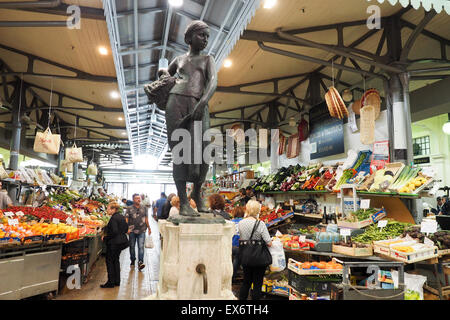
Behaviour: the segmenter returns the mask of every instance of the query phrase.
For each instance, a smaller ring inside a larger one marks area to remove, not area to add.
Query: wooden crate
[[[414,263],[420,261],[436,258],[438,257],[438,249],[435,245],[434,247],[426,248],[422,250],[417,251],[410,253],[401,252],[396,250],[391,247],[390,250],[390,257],[395,260],[400,261],[407,263]]]
[[[332,252],[350,256],[372,256],[373,254],[373,249],[372,245],[368,245],[367,247],[363,248],[357,248],[355,244],[351,247],[342,246],[333,244],[332,248]]]
[[[375,212],[376,218],[374,219],[371,217],[367,219],[357,222],[349,222],[341,220],[338,220],[337,223],[338,227],[349,228],[354,229],[358,229],[366,227],[382,219],[387,215],[385,210],[384,209],[380,209],[376,214]]]
[[[338,275],[342,274],[342,269],[316,269],[308,270],[300,269],[297,265],[297,261],[291,258],[289,258],[288,263],[288,270],[290,270],[295,273],[299,275],[327,275],[338,274]]]
[[[375,253],[378,253],[386,256],[390,256],[390,246],[392,241],[399,241],[401,242],[396,242],[393,244],[391,245],[398,245],[404,242],[402,239],[391,239],[387,240],[382,240],[373,242],[373,249]]]

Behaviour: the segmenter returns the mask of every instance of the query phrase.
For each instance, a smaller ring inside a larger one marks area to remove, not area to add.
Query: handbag
[[[249,267],[266,267],[272,264],[272,257],[265,242],[262,240],[252,240],[253,235],[258,226],[261,221],[256,221],[251,234],[249,240],[239,240],[239,256],[242,266]]]
[[[36,135],[33,148],[34,151],[39,153],[39,152],[43,153],[52,154],[58,154],[59,152],[60,145],[61,141],[60,135],[58,134],[52,134],[50,129],[49,127],[43,132],[38,132]]]
[[[176,83],[176,78],[171,76],[166,75],[162,75],[159,80],[157,80],[149,84],[144,86],[144,90],[149,100],[149,104],[155,103],[159,109],[164,111],[166,109],[166,105],[168,100],[170,91]]]
[[[82,148],[77,148],[76,144],[74,144],[72,148],[66,148],[66,161],[73,163],[82,162],[83,162],[83,159]]]

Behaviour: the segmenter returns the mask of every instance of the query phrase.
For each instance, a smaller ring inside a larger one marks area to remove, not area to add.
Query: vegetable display
[[[356,242],[369,244],[375,241],[390,239],[400,236],[404,231],[406,227],[411,226],[411,224],[407,223],[400,222],[389,220],[385,228],[378,228],[377,225],[372,225],[367,228],[365,232],[357,236],[352,237],[352,241]]]

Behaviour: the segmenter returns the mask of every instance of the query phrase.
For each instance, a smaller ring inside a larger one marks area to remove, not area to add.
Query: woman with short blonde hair
[[[263,242],[268,246],[271,246],[272,242],[267,227],[264,222],[259,221],[259,215],[261,208],[261,204],[255,200],[249,200],[246,205],[246,215],[244,219],[239,222],[238,227],[240,237],[238,241],[248,241],[252,235],[252,240]],[[244,273],[243,285],[241,287],[239,295],[239,300],[246,300],[252,284],[253,284],[252,296],[252,300],[259,300],[261,295],[261,290],[265,271],[268,266],[257,266],[257,267],[242,265]],[[241,262],[244,257],[240,255]]]
[[[258,201],[254,200],[249,200],[246,205],[245,207],[246,209],[246,213],[245,218],[249,217],[258,218],[261,209],[261,205]]]
[[[180,206],[180,198],[178,196],[174,196],[171,201],[171,204],[172,206],[169,212],[169,217],[179,214]]]

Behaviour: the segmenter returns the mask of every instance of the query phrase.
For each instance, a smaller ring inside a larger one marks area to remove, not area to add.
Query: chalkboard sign
[[[309,117],[310,129],[309,139],[311,147],[311,160],[334,155],[345,153],[344,142],[343,120],[337,119],[330,116],[327,105],[324,102],[310,109]]]

